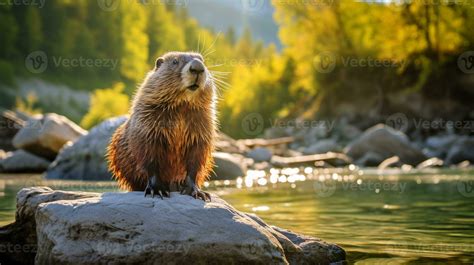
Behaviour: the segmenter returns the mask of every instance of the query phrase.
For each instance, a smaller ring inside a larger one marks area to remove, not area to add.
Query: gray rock
[[[217,196],[212,195],[212,202],[206,202],[173,192],[171,198],[163,200],[143,197],[142,192],[96,194],[81,192],[76,194],[71,192],[53,191],[48,188],[30,188],[19,191],[17,201],[17,223],[22,223],[23,227],[17,226],[16,232],[22,232],[23,238],[29,238],[28,242],[38,246],[35,264],[157,264],[180,264],[191,260],[197,264],[245,264],[328,264],[336,262],[344,263],[345,251],[336,245],[325,242],[319,239],[297,234],[277,227],[269,226],[256,216],[243,213],[238,211]],[[33,262],[23,255],[23,261]],[[5,233],[14,232],[1,227]]]
[[[51,162],[43,158],[27,152],[23,150],[19,150],[5,154],[4,158],[0,160],[0,172],[11,173],[31,173],[35,172],[40,173],[46,171]]]
[[[446,157],[445,161],[447,165],[451,165],[460,163],[464,161],[469,161],[470,163],[474,163],[474,137],[462,137],[457,140],[456,141],[449,150]]]
[[[273,154],[272,153],[268,148],[261,147],[257,147],[247,152],[247,157],[251,158],[256,162],[267,162],[271,160]]]
[[[449,148],[458,138],[459,137],[453,134],[449,134],[451,135],[440,135],[428,137],[426,141],[426,146],[432,149],[438,150],[440,149],[445,150]]]
[[[405,134],[390,127],[382,124],[379,124],[368,129],[358,138],[349,144],[344,150],[346,154],[355,160],[359,160],[369,152],[376,154],[381,157],[381,162],[389,157],[396,156],[400,157],[401,163],[412,165],[417,165],[428,158],[419,150],[412,146],[408,138]]]
[[[324,139],[318,141],[314,144],[304,149],[303,154],[307,155],[314,154],[321,154],[329,152],[340,152],[342,148],[338,145],[334,139]]]
[[[318,142],[318,140],[324,139],[328,137],[330,132],[332,128],[330,128],[324,123],[315,123],[317,124],[303,126],[303,128],[299,129],[295,136],[296,139],[301,139],[303,144],[307,146],[314,144]]]
[[[453,134],[450,134],[446,135],[440,135],[428,137],[426,141],[425,142],[426,150],[425,152],[430,156],[434,156],[438,157],[445,158],[448,152],[451,147],[459,138],[459,136]]]
[[[291,135],[286,132],[285,128],[274,126],[264,130],[264,138],[267,139],[272,139],[277,138],[290,136]]]
[[[24,126],[15,136],[13,140],[13,145],[17,148],[26,150],[36,155],[50,159],[54,159],[57,154],[64,145],[71,140],[73,142],[80,137],[87,134],[87,132],[71,121],[63,116],[52,113],[49,114],[41,115],[36,115],[27,121]]]
[[[95,180],[110,180],[112,176],[108,170],[106,158],[106,149],[114,132],[120,125],[126,121],[126,115],[120,117],[112,118],[105,121],[95,127],[86,135],[77,140],[75,143],[66,145],[60,152],[56,159],[50,166],[47,171],[46,178],[51,179]]]
[[[212,177],[214,179],[234,179],[240,176],[244,176],[246,171],[247,171],[247,167],[245,162],[245,158],[239,155],[220,152],[213,152],[213,156],[215,164]]]
[[[380,165],[385,159],[380,155],[376,153],[370,151],[366,153],[361,157],[354,162],[355,164],[359,166],[374,167]]]
[[[343,139],[349,140],[353,140],[360,136],[362,134],[361,130],[354,126],[347,124],[343,126],[342,127],[340,130],[341,135]]]
[[[96,197],[101,194],[86,192],[54,191],[48,187],[33,187],[20,190],[17,195],[15,222],[6,226],[0,228],[0,245],[5,246],[11,245],[16,246],[22,246],[22,251],[15,251],[5,252],[0,255],[2,263],[9,264],[33,264],[37,250],[36,222],[35,217],[36,210],[40,204],[53,201],[62,200],[71,200],[85,198]]]

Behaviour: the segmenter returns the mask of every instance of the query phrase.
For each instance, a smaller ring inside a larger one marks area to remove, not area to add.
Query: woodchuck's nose
[[[193,59],[190,66],[189,71],[193,74],[202,74],[200,73],[204,72],[204,67],[203,63],[199,60],[197,59]]]

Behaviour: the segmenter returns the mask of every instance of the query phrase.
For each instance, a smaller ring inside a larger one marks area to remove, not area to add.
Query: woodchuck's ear
[[[165,60],[161,57],[157,59],[155,63],[155,69],[154,69],[155,71],[159,69],[159,68],[162,64],[164,61]]]

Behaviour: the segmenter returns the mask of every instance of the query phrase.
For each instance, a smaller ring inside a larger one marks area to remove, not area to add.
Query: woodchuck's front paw
[[[181,194],[184,194],[189,195],[195,198],[196,199],[202,199],[203,201],[207,201],[207,200],[211,201],[211,197],[209,193],[205,192],[198,188],[192,180],[188,177],[186,182],[184,186],[182,188]]]
[[[168,197],[170,197],[170,193],[169,189],[165,184],[160,182],[155,176],[153,176],[148,179],[148,182],[144,192],[145,192],[145,198],[149,193],[153,199],[154,195],[155,197],[155,192],[163,200],[163,196]]]

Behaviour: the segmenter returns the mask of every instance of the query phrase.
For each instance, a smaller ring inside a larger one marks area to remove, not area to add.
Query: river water
[[[338,244],[346,250],[349,263],[362,264],[474,264],[474,170],[449,170],[408,173],[399,171],[378,172],[374,170],[319,170],[308,168],[302,169],[273,170],[267,173],[254,171],[248,173],[247,177],[233,181],[209,181],[207,189],[219,195],[239,210],[256,213],[269,224],[320,238]],[[42,185],[49,186],[55,189],[95,191],[119,191],[114,182],[55,181],[43,180],[41,175],[0,175],[0,226],[14,221],[16,192],[23,187]]]

